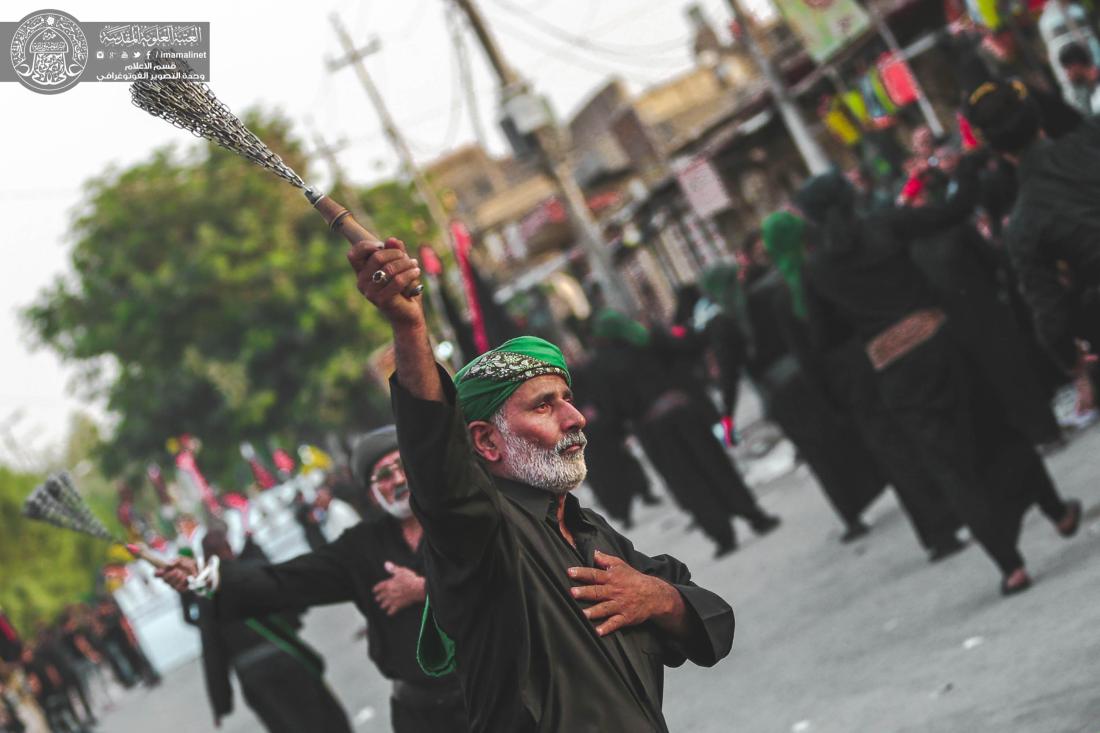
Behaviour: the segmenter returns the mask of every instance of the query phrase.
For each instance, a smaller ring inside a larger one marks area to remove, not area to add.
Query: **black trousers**
[[[975,376],[975,370],[947,335],[942,331],[879,373],[879,382],[884,401],[897,417],[899,424],[921,454],[925,466],[958,515],[1004,575],[1025,564],[1017,546],[1022,515],[1032,503],[1037,503],[1051,519],[1063,517],[1065,508],[1030,440],[998,410],[998,401]]]
[[[884,479],[890,483],[922,546],[929,549],[949,544],[962,523],[954,513],[942,490],[937,486],[937,480],[926,468],[921,454],[901,426],[896,415],[885,403],[878,384],[879,379],[861,345],[853,341],[839,345],[823,354],[819,376],[824,392],[837,407],[849,415],[871,459]]]
[[[775,421],[795,446],[814,474],[825,495],[844,524],[851,525],[859,521],[862,513],[885,488],[885,483],[854,426],[832,410],[825,397],[816,393],[799,373],[781,383],[768,385],[768,417]]]
[[[893,413],[883,404],[862,404],[852,407],[852,416],[873,459],[895,491],[900,505],[907,516],[920,544],[927,549],[945,546],[954,540],[958,529],[962,525],[933,475],[927,469],[920,453],[916,450]]]
[[[637,435],[651,461],[664,480],[674,498],[693,518],[702,530],[720,546],[731,544],[735,539],[730,517],[739,516],[755,523],[762,519],[763,513],[729,456],[713,434],[706,419],[690,407],[676,408],[658,418],[638,426]]]
[[[586,480],[592,489],[597,500],[611,517],[624,522],[630,519],[633,498],[650,494],[649,480],[640,464],[622,441],[622,435],[616,432],[608,433],[586,430],[589,441],[585,456],[588,469]]]
[[[989,396],[997,401],[996,409],[1020,432],[1024,434],[1035,444],[1049,443],[1059,438],[1061,431],[1050,403],[1050,396],[1043,385],[1041,376],[1031,363],[1025,338],[1013,320],[1010,308],[995,302],[983,302],[979,298],[962,299],[971,308],[951,310],[952,328],[949,332],[975,369],[983,384],[987,385]]]
[[[391,697],[390,701],[391,719],[394,733],[465,733],[468,729],[464,704],[459,700],[452,704],[424,706],[410,704]]]
[[[286,654],[277,654],[237,671],[244,699],[270,733],[299,733],[306,731],[321,733],[352,733],[345,711],[325,683],[296,660]]]

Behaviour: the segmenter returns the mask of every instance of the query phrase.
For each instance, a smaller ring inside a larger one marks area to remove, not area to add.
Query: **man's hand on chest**
[[[569,577],[580,584],[571,589],[574,599],[594,602],[583,611],[587,619],[594,621],[606,619],[596,627],[597,635],[604,636],[625,627],[637,625],[652,620],[660,627],[675,634],[682,630],[685,606],[681,594],[669,583],[638,571],[620,558],[596,550],[594,557],[597,568],[573,567],[568,570]]]

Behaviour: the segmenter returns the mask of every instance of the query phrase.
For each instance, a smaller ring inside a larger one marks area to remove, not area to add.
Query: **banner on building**
[[[703,157],[698,157],[688,160],[674,161],[675,174],[686,199],[698,217],[705,219],[730,207],[732,203],[722,179],[709,160]]]
[[[855,0],[777,0],[777,6],[792,29],[801,40],[807,53],[818,63],[823,63],[870,28],[870,17]]]

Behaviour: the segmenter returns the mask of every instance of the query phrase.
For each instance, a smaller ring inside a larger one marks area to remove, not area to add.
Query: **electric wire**
[[[691,40],[690,35],[673,40],[654,44],[622,45],[594,41],[584,36],[571,32],[552,23],[530,11],[507,0],[493,0],[494,4],[515,16],[522,19],[528,24],[554,38],[590,52],[631,59],[645,59],[651,62],[655,60],[679,60],[670,57],[662,59],[661,55],[684,49]]]

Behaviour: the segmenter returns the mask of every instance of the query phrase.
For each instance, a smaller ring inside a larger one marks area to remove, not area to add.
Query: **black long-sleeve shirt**
[[[417,400],[393,378],[391,384],[400,448],[410,480],[413,507],[426,532],[425,564],[432,609],[438,626],[454,640],[457,669],[464,691],[471,731],[667,731],[662,712],[663,665],[678,666],[687,659],[710,666],[729,653],[734,636],[733,610],[718,596],[691,583],[689,570],[673,557],[643,555],[593,511],[582,509],[574,496],[566,497],[564,521],[576,540],[576,549],[559,534],[555,498],[543,490],[491,477],[474,455],[460,411],[454,407],[454,387],[441,369],[447,402]],[[582,612],[586,604],[572,598],[568,567],[593,566],[595,549],[622,558],[634,568],[673,584],[684,599],[690,632],[684,640],[674,639],[649,622],[600,637]]]
[[[332,543],[283,563],[259,566],[228,562],[220,566],[221,582],[214,598],[218,618],[242,618],[307,607],[353,602],[367,621],[369,655],[382,674],[390,679],[429,684],[436,682],[422,671],[416,661],[416,644],[424,604],[418,602],[389,617],[373,598],[373,586],[390,577],[383,564],[389,561],[424,575],[422,553],[409,547],[403,536],[399,522],[387,515],[365,520],[347,530]]]
[[[1072,325],[1074,301],[1080,290],[1100,285],[1100,122],[1091,119],[1082,122],[1075,131],[1053,141],[1041,140],[1021,156],[1018,169],[1020,190],[1007,234],[1007,246],[1024,296],[1032,310],[1040,337],[1064,368],[1071,368],[1077,358]],[[1066,262],[1073,286],[1067,287],[1060,278],[1058,261]]]

